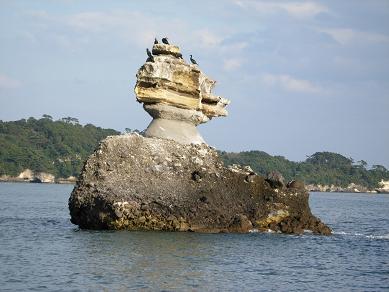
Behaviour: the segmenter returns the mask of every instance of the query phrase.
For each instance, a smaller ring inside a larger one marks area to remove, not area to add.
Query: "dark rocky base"
[[[69,200],[69,206],[72,222],[86,229],[163,230],[168,231],[221,232],[248,232],[252,230],[267,231],[269,230],[299,234],[309,230],[317,234],[331,235],[331,229],[312,215],[308,203],[309,194],[301,184],[297,183],[287,186],[274,184],[255,174],[248,168],[228,168],[224,167],[215,150],[205,145],[182,145],[170,140],[154,138],[145,138],[136,134],[107,137],[95,152],[87,161]]]

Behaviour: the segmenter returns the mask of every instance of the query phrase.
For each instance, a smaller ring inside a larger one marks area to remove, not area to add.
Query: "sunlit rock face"
[[[241,167],[237,165],[225,168],[216,150],[204,144],[185,145],[172,140],[156,138],[147,138],[135,133],[123,135],[107,137],[87,160],[69,201],[71,221],[82,228],[97,229],[153,230],[165,231],[222,232],[238,232],[269,231],[300,234],[306,230],[319,234],[331,234],[330,228],[323,223],[311,213],[308,202],[309,195],[303,185],[293,184],[286,186],[282,184],[270,184],[267,179],[254,173],[250,167]]]
[[[149,58],[146,62],[138,71],[135,92],[138,101],[143,103],[144,108],[153,118],[153,120],[145,131],[145,137],[155,137],[172,139],[182,144],[195,144],[204,143],[203,139],[196,129],[196,125],[207,122],[214,117],[223,116],[228,116],[225,107],[229,104],[229,100],[212,94],[212,90],[216,82],[208,77],[199,69],[198,65],[188,64],[182,57],[179,48],[173,45],[155,44],[152,49],[153,59]]]

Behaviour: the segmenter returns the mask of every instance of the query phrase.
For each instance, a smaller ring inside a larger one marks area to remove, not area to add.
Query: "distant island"
[[[86,159],[93,151],[101,140],[108,136],[122,134],[114,129],[104,129],[91,124],[81,125],[76,118],[66,117],[55,121],[51,116],[44,114],[41,119],[31,118],[8,122],[0,121],[0,181],[28,181],[43,182],[74,183]],[[238,153],[219,151],[219,154],[226,165],[238,164],[243,165],[249,165],[257,173],[263,175],[275,170],[281,173],[287,181],[294,179],[298,179],[305,182],[310,191],[335,191],[362,192],[373,191],[381,187],[380,182],[389,180],[389,172],[383,165],[374,165],[369,169],[366,162],[362,160],[357,162],[340,154],[329,152],[317,152],[310,156],[305,161],[299,162],[291,161],[282,156],[272,156],[262,151],[246,151]],[[126,127],[125,132],[132,131]]]

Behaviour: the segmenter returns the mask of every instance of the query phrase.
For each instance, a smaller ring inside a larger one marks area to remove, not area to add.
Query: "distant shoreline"
[[[8,178],[0,177],[0,183],[24,183],[43,184],[71,184],[75,185],[77,181],[77,180],[62,178],[56,179],[53,181],[41,181],[36,179],[34,180],[29,180],[12,177],[13,178]]]
[[[306,189],[310,192],[322,192],[343,193],[368,193],[372,194],[377,193],[389,193],[389,190],[385,184],[384,184],[382,188],[378,188],[370,189],[366,187],[357,184],[351,183],[349,186],[345,187],[338,186],[332,185],[320,185],[310,184],[306,185]]]
[[[59,184],[74,185],[77,183],[75,182],[65,181],[47,182],[35,182],[31,181],[15,180],[0,180],[0,183],[15,183],[32,184]]]
[[[383,189],[375,189],[371,190],[367,189],[361,190],[356,189],[344,188],[337,186],[333,186],[327,187],[329,186],[313,185],[307,185],[306,189],[310,192],[315,193],[320,193],[324,192],[333,193],[356,193],[379,194],[389,194],[389,190]],[[76,185],[78,179],[72,179],[74,178],[68,179],[64,178],[54,179],[54,181],[42,181],[23,179],[15,177],[9,177],[5,178],[4,176],[0,178],[0,183],[23,183],[28,184],[26,183],[37,184],[55,184],[72,185]]]
[[[6,122],[0,120],[1,133],[0,138],[1,149],[0,162],[0,181],[12,181],[21,182],[25,180],[37,182],[64,183],[74,184],[77,180],[76,176],[81,172],[84,163],[94,152],[100,143],[109,136],[124,135],[137,131],[126,128],[124,133],[109,129],[104,129],[91,124],[81,125],[76,118],[68,117],[57,120],[46,114],[39,118],[29,118]],[[308,156],[304,161],[292,161],[282,156],[273,156],[263,151],[255,150],[236,152],[227,152],[219,150],[218,154],[225,166],[242,165],[250,166],[254,173],[265,175],[273,171],[279,171],[287,182],[298,179],[305,182],[309,191],[373,192],[377,189],[389,190],[389,171],[383,165],[373,165],[369,167],[366,161],[356,161],[341,154],[326,151],[318,152]]]

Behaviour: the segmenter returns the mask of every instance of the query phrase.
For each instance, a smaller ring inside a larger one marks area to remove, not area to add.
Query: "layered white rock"
[[[145,131],[145,135],[149,137],[155,137],[171,139],[183,144],[196,143],[194,144],[204,143],[204,140],[198,132],[196,128],[197,125],[208,121],[214,117],[223,116],[228,116],[225,107],[229,104],[229,100],[212,94],[212,90],[216,82],[204,74],[197,65],[188,64],[182,59],[180,51],[177,46],[161,44],[157,44],[153,46],[153,59],[148,59],[144,65],[138,70],[135,91],[138,102],[144,103],[144,108],[153,118],[153,120]]]

